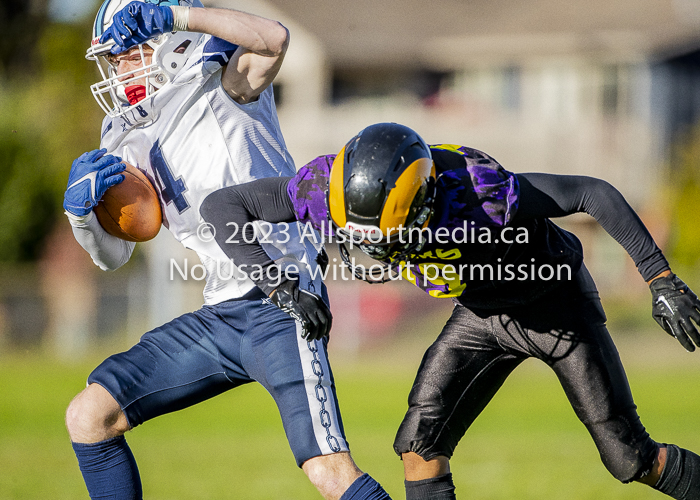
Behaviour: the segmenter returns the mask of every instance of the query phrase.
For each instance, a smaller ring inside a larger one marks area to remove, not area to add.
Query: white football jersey
[[[207,271],[204,299],[208,305],[244,295],[256,285],[242,271],[250,273],[251,269],[236,267],[225,255],[204,225],[198,209],[207,195],[220,188],[273,176],[292,176],[297,172],[287,149],[279,125],[271,85],[254,102],[242,105],[234,102],[221,85],[222,69],[235,49],[235,45],[207,35],[203,37],[182,71],[169,83],[128,113],[113,119],[106,117],[103,123],[101,146],[145,172],[158,191],[163,211],[163,223],[184,246],[196,252]],[[321,280],[308,266],[315,267],[318,247],[308,238],[301,242],[298,223],[290,226],[274,225],[271,234],[264,230],[265,239],[260,242],[271,257],[286,264],[294,262],[299,269],[302,287],[320,293]],[[309,271],[317,278],[311,281]]]

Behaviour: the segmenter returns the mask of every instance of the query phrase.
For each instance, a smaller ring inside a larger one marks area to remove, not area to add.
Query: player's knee
[[[126,419],[118,404],[106,390],[97,384],[91,384],[71,401],[66,412],[66,426],[72,441],[83,443],[98,442],[125,433],[129,427]]]
[[[310,459],[302,464],[302,468],[311,482],[324,496],[341,495],[356,479],[362,475],[362,471],[356,466],[353,460],[348,452],[342,452],[329,455],[318,456]]]
[[[658,448],[656,444],[642,428],[642,433],[635,435],[622,427],[607,422],[602,424],[592,433],[596,442],[603,463],[612,476],[622,483],[628,483],[636,480],[648,472],[653,465]]]
[[[642,468],[639,463],[628,461],[616,461],[607,463],[604,461],[605,466],[612,476],[619,481],[624,484],[630,483],[639,477],[642,472]]]

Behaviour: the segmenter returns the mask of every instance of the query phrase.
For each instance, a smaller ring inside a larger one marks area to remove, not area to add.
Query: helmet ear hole
[[[192,41],[192,40],[188,39],[181,43],[173,52],[177,54],[184,54],[187,48],[191,45]]]

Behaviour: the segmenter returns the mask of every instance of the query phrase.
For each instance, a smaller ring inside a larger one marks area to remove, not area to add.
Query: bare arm
[[[222,85],[227,92],[236,102],[243,104],[255,100],[273,81],[280,69],[289,43],[289,32],[283,25],[276,21],[234,10],[211,8],[190,8],[188,30],[210,34],[239,46],[225,68],[222,77]]]

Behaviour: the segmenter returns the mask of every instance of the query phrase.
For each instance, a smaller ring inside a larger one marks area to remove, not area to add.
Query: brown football
[[[110,234],[127,241],[140,242],[148,241],[158,235],[162,222],[162,214],[158,196],[152,184],[142,171],[125,162],[127,168],[122,172],[125,177],[122,182],[109,188],[94,208],[95,214],[101,226]]]

